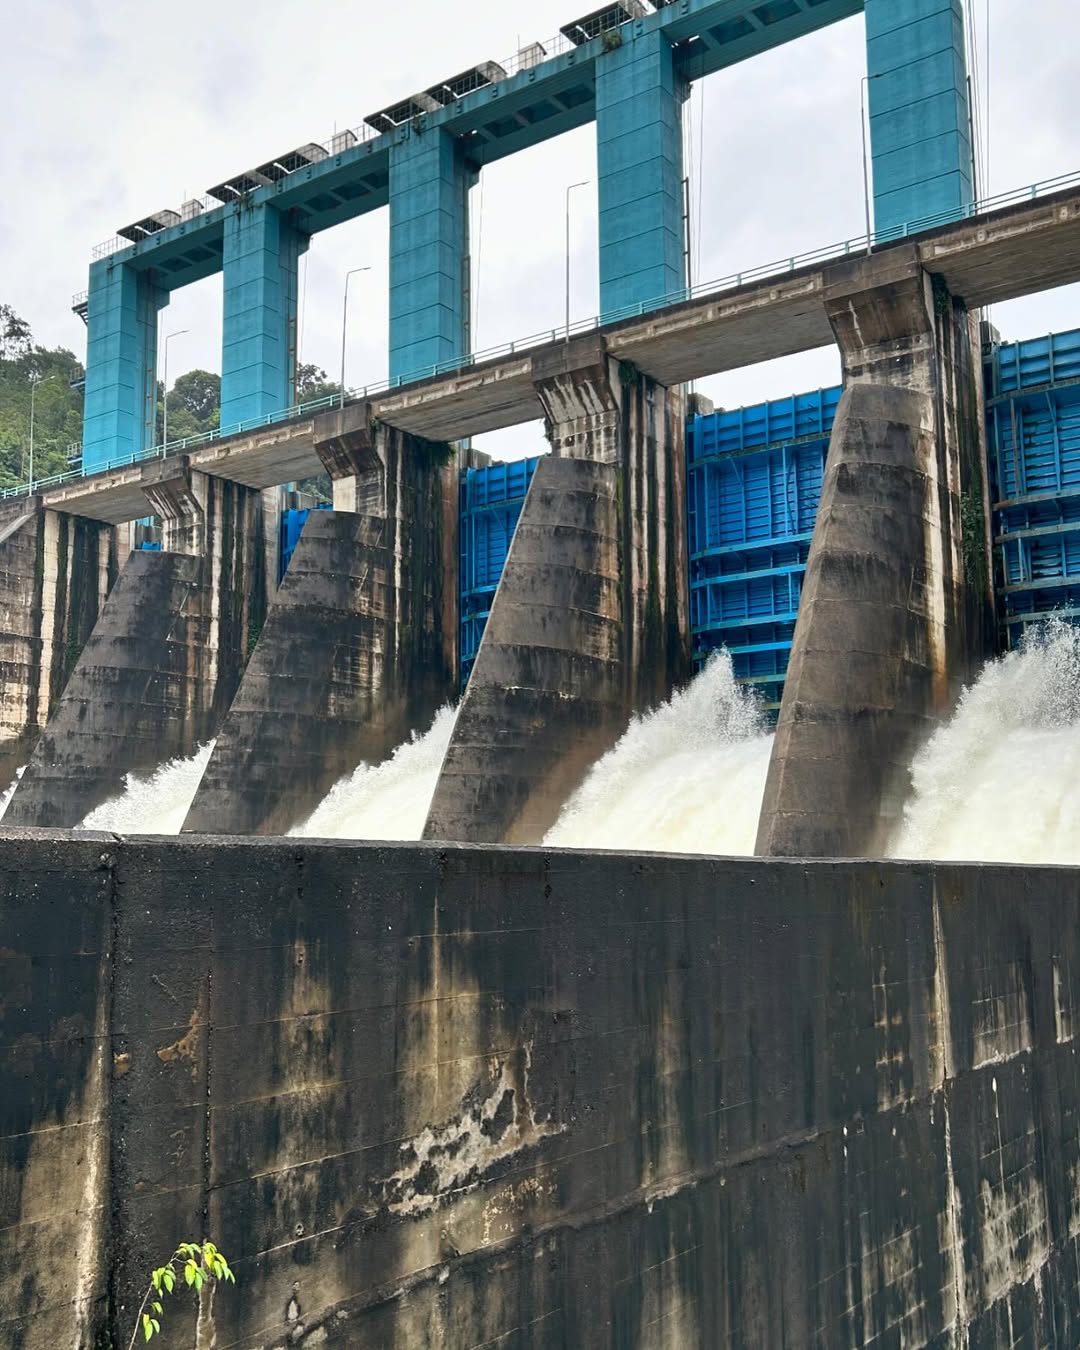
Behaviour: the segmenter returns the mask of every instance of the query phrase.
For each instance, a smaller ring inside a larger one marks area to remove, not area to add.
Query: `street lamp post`
[[[346,273],[345,281],[343,305],[341,360],[340,389],[340,406],[344,406],[345,396],[347,312],[349,288],[349,283],[351,276],[362,272],[367,272],[371,270],[371,266],[363,266],[352,269]]]
[[[566,191],[566,214],[565,218],[566,234],[565,277],[565,339],[569,342],[570,328],[570,251],[571,247],[570,238],[570,194],[574,189],[585,186],[591,180],[584,180],[567,186]]]
[[[191,330],[177,330],[165,336],[163,347],[163,402],[162,447],[167,446],[168,442],[167,429],[167,410],[168,388],[167,378],[168,360],[168,346],[170,339],[187,333]]]
[[[31,380],[31,400],[29,434],[29,455],[28,492],[32,495],[34,478],[34,445],[35,423],[35,410],[36,390],[41,384],[56,380],[57,376],[53,375]]]
[[[872,251],[872,232],[869,161],[866,130],[866,99],[868,82],[881,78],[881,73],[862,76],[860,87],[860,130],[862,149],[865,215],[867,244],[867,254]]]

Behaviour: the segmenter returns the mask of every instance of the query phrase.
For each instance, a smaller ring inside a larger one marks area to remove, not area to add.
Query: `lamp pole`
[[[165,336],[163,347],[163,398],[162,447],[167,446],[168,442],[167,429],[167,410],[168,388],[167,378],[168,362],[168,347],[170,340],[174,337],[188,333],[191,330],[177,330]]]
[[[28,492],[32,494],[34,478],[34,445],[35,423],[35,410],[36,390],[41,384],[55,380],[57,376],[53,375],[31,380],[31,400],[29,434],[29,459]]]
[[[862,76],[860,87],[860,129],[862,153],[867,251],[868,255],[872,249],[872,232],[869,159],[866,130],[866,102],[868,83],[881,77],[881,73]]]
[[[345,396],[347,312],[349,288],[349,283],[351,276],[362,272],[367,272],[371,270],[370,266],[361,266],[350,270],[346,273],[345,280],[343,304],[340,384],[340,406],[344,406]]]
[[[574,189],[585,186],[591,180],[581,180],[583,181],[568,185],[566,189],[566,202],[565,225],[566,238],[565,259],[565,340],[569,342],[570,328],[570,299],[571,261],[570,254],[571,250],[570,229],[570,194]]]

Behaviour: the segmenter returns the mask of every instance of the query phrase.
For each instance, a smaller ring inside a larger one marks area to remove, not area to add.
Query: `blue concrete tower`
[[[865,0],[869,82],[870,139],[872,148],[875,232],[888,236],[909,224],[941,213],[960,211],[972,204],[972,162],[962,0]]]
[[[297,294],[298,260],[309,244],[307,235],[297,230],[286,216],[269,204],[251,205],[241,203],[227,212],[224,223],[222,371],[220,425],[225,428],[287,408],[295,402]]]
[[[157,318],[159,310],[167,303],[167,293],[155,286],[146,272],[139,272],[127,264],[106,260],[94,264],[90,271],[87,318],[88,325],[83,447],[83,466],[87,473],[132,456],[155,443]]]
[[[477,172],[463,160],[456,137],[437,128],[424,129],[412,126],[390,148],[390,295],[389,370],[391,378],[403,377],[460,357],[469,350],[468,193]]]
[[[604,315],[630,305],[646,304],[685,287],[682,134],[682,106],[689,90],[675,70],[671,42],[661,30],[643,34],[596,59],[596,111],[598,171],[600,312]]]

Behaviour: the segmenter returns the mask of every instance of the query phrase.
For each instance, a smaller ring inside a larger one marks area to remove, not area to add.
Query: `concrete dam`
[[[165,1346],[558,1349],[1080,1346],[1080,788],[1080,328],[1015,341],[985,309],[1080,279],[1080,179],[1071,176],[984,201],[975,190],[962,0],[627,0],[564,26],[560,39],[430,86],[323,144],[308,143],[124,229],[90,263],[83,459],[71,472],[4,491],[0,515],[0,1343],[24,1350],[128,1345],[152,1269],[183,1241],[214,1240],[237,1280],[171,1296],[160,1332]],[[864,239],[703,286],[688,278],[680,127],[690,85],[734,64],[861,12],[866,18],[872,225]],[[469,196],[489,163],[595,121],[600,192],[597,318],[487,353],[469,348]],[[390,208],[390,379],[296,403],[297,262],[321,230]],[[157,442],[157,321],[173,290],[220,271],[224,290],[219,430]],[[711,375],[831,345],[841,354],[841,385],[719,411],[692,384]],[[495,463],[473,438],[543,419],[548,454]],[[333,498],[317,507],[293,486],[322,474]]]

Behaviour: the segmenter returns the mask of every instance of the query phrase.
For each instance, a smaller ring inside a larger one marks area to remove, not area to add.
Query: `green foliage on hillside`
[[[31,400],[34,386],[34,475],[36,480],[67,469],[69,455],[81,443],[83,394],[81,388],[71,388],[72,382],[81,383],[84,373],[82,363],[66,348],[47,349],[34,344],[30,327],[8,305],[0,304],[0,489],[26,482],[29,470]]]
[[[78,454],[82,439],[84,367],[67,348],[48,349],[34,343],[30,325],[5,304],[0,303],[0,489],[25,484],[29,476],[31,403],[33,389],[34,421],[34,479],[40,480],[68,469],[71,456]],[[215,430],[219,426],[221,382],[219,374],[197,369],[178,376],[168,394],[167,431],[169,442]],[[339,392],[340,386],[327,378],[326,372],[314,364],[300,363],[297,372],[297,402],[309,401]],[[165,390],[159,381],[157,396],[157,438],[159,442],[165,429]],[[303,486],[324,495],[328,485],[312,479]]]

